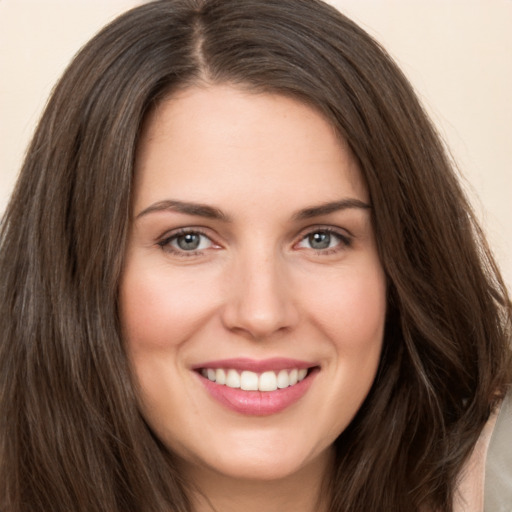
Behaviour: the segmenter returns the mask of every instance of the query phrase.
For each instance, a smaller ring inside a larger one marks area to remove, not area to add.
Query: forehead
[[[162,194],[185,195],[187,199],[204,202],[211,200],[213,194],[222,197],[224,188],[229,193],[253,192],[275,194],[277,188],[282,194],[297,198],[319,195],[322,201],[336,200],[347,194],[367,201],[367,191],[355,158],[347,144],[338,134],[332,125],[315,109],[297,100],[280,94],[254,93],[227,85],[188,88],[172,95],[151,112],[145,121],[137,153],[135,186],[136,203],[146,203],[163,199]]]

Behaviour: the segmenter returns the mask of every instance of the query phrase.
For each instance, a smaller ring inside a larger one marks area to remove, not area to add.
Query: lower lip
[[[255,416],[265,416],[279,413],[292,405],[305,395],[312,383],[314,378],[318,372],[317,368],[309,371],[306,378],[294,385],[286,388],[266,392],[258,391],[248,391],[217,384],[199,374],[198,375],[209,394],[221,404],[234,411],[241,414]]]

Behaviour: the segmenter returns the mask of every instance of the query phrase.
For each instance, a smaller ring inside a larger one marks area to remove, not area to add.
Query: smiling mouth
[[[239,414],[251,416],[266,416],[282,412],[300,400],[308,391],[320,371],[320,366],[314,363],[286,358],[274,358],[263,360],[256,360],[248,358],[235,358],[204,363],[193,368],[209,395],[222,405]]]
[[[239,371],[235,369],[213,368],[202,368],[200,371],[201,375],[210,381],[220,385],[235,389],[240,389],[246,391],[254,391],[269,392],[294,386],[305,379],[309,373],[314,368],[300,368],[284,369],[277,371],[267,371],[260,373],[245,370]]]

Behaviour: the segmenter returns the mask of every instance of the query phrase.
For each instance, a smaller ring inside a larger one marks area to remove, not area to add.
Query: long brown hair
[[[371,197],[374,228],[389,290],[388,314],[382,359],[373,388],[355,419],[336,441],[336,465],[330,485],[331,512],[442,510],[449,512],[457,478],[489,415],[510,384],[511,307],[505,287],[439,139],[403,75],[376,42],[338,11],[316,0],[161,0],[136,8],[111,23],[81,50],[57,85],[37,129],[1,227],[0,256],[0,508],[1,512],[190,511],[186,482],[181,482],[172,457],[142,420],[122,343],[116,304],[117,290],[129,224],[134,158],[142,122],[149,111],[174,90],[195,83],[230,83],[258,91],[270,91],[292,96],[319,109],[349,143],[361,166]]]

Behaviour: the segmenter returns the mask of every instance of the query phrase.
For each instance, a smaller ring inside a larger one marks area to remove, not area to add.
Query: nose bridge
[[[276,332],[288,329],[294,326],[298,319],[298,315],[291,292],[290,276],[285,262],[273,248],[260,245],[239,255],[235,264],[230,281],[231,291],[225,313],[225,323],[231,329],[247,332],[252,338],[262,338],[267,337]]]

